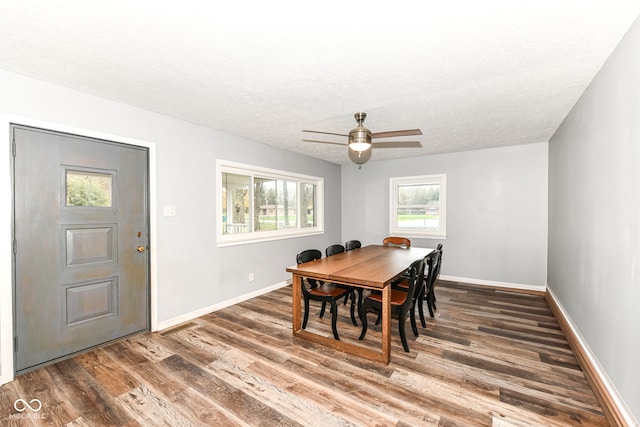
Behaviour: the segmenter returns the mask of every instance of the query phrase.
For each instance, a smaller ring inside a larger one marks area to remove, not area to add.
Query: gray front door
[[[20,126],[12,126],[14,158],[14,225],[16,369],[18,373],[92,347],[148,328],[148,260],[147,149]]]

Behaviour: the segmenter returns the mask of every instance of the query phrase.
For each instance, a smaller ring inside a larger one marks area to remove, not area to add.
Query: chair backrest
[[[323,256],[320,250],[314,249],[308,249],[310,250],[305,250],[298,253],[296,257],[296,261],[298,265],[307,262],[319,259]]]
[[[438,244],[436,251],[438,256],[437,257],[436,267],[435,269],[433,282],[435,283],[435,281],[439,275],[442,261],[442,255],[443,253],[442,248],[442,244]]]
[[[425,262],[425,269],[424,280],[425,286],[422,287],[422,291],[418,297],[421,298],[425,292],[432,288],[438,273],[439,269],[439,263],[441,252],[436,250],[429,254],[424,258]]]
[[[383,245],[386,246],[401,246],[407,248],[411,246],[411,242],[410,239],[404,238],[402,237],[390,236],[383,239]]]
[[[327,247],[325,252],[327,257],[337,254],[345,252],[345,247],[339,244],[335,244]]]
[[[314,249],[305,250],[298,253],[296,257],[296,261],[298,265],[307,262],[313,261],[322,258],[322,254],[320,250]],[[307,278],[303,278],[301,282],[303,294],[309,292],[305,286],[304,281],[306,280],[312,288],[318,287],[318,282],[314,279]]]
[[[354,249],[361,248],[361,242],[358,240],[350,240],[345,243],[345,250],[348,251]]]
[[[407,293],[407,297],[404,303],[402,304],[403,308],[410,308],[412,305],[422,293],[425,267],[425,259],[414,260],[408,269],[409,273],[409,279]]]

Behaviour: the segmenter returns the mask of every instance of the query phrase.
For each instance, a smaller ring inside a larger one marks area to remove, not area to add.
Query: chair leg
[[[429,308],[429,313],[432,318],[434,317],[435,303],[432,297],[433,295],[433,293],[431,289],[428,294],[427,302],[428,310]]]
[[[355,298],[355,292],[352,290],[350,294],[351,299],[351,303],[350,312],[352,322],[354,326],[358,326],[355,316],[355,307],[356,303]],[[345,300],[347,299],[346,297]]]
[[[359,314],[362,325],[362,331],[360,337],[359,335],[359,340],[363,340],[366,334],[368,328],[366,306],[363,311],[362,306],[360,310],[359,309]]]
[[[399,318],[399,331],[403,347],[405,352],[409,352],[409,348],[407,343],[405,331],[405,327],[406,313],[402,314],[403,313],[400,313]]]
[[[410,319],[413,332],[415,337],[418,337],[419,335],[418,328],[417,330],[417,325],[415,317],[415,306],[411,308],[410,313]]]
[[[421,324],[423,328],[426,328],[426,322],[424,316],[423,304],[424,300],[423,299],[419,299],[417,302],[418,304],[418,308]],[[427,305],[429,305],[429,303],[427,300]]]
[[[339,336],[337,330],[337,325],[336,327],[337,321],[337,307],[335,300],[331,302],[332,320],[332,329],[335,340],[339,340]]]
[[[326,303],[324,300],[322,303],[321,310],[319,316],[319,318],[323,318],[325,311],[326,307]]]
[[[309,315],[309,300],[308,298],[304,298],[304,314],[302,326],[302,329],[306,329],[307,324]]]

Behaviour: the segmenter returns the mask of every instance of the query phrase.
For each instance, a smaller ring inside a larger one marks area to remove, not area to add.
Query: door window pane
[[[66,170],[65,189],[65,203],[67,207],[112,207],[113,181],[113,174],[101,173],[73,170]]]
[[[250,180],[249,176],[240,175],[229,173],[222,173],[222,234],[237,234],[250,232],[250,220],[249,213],[250,207],[249,196]]]

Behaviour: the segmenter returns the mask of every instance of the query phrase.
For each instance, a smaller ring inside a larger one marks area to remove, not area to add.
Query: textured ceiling
[[[0,0],[0,68],[44,80],[339,164],[349,163],[346,147],[301,142],[303,128],[346,134],[356,124],[352,114],[361,110],[369,113],[365,125],[374,132],[421,127],[423,148],[378,149],[373,152],[372,160],[386,159],[548,141],[640,12],[640,0],[590,0],[366,2],[240,1],[233,2],[128,0],[97,1],[75,0]]]

